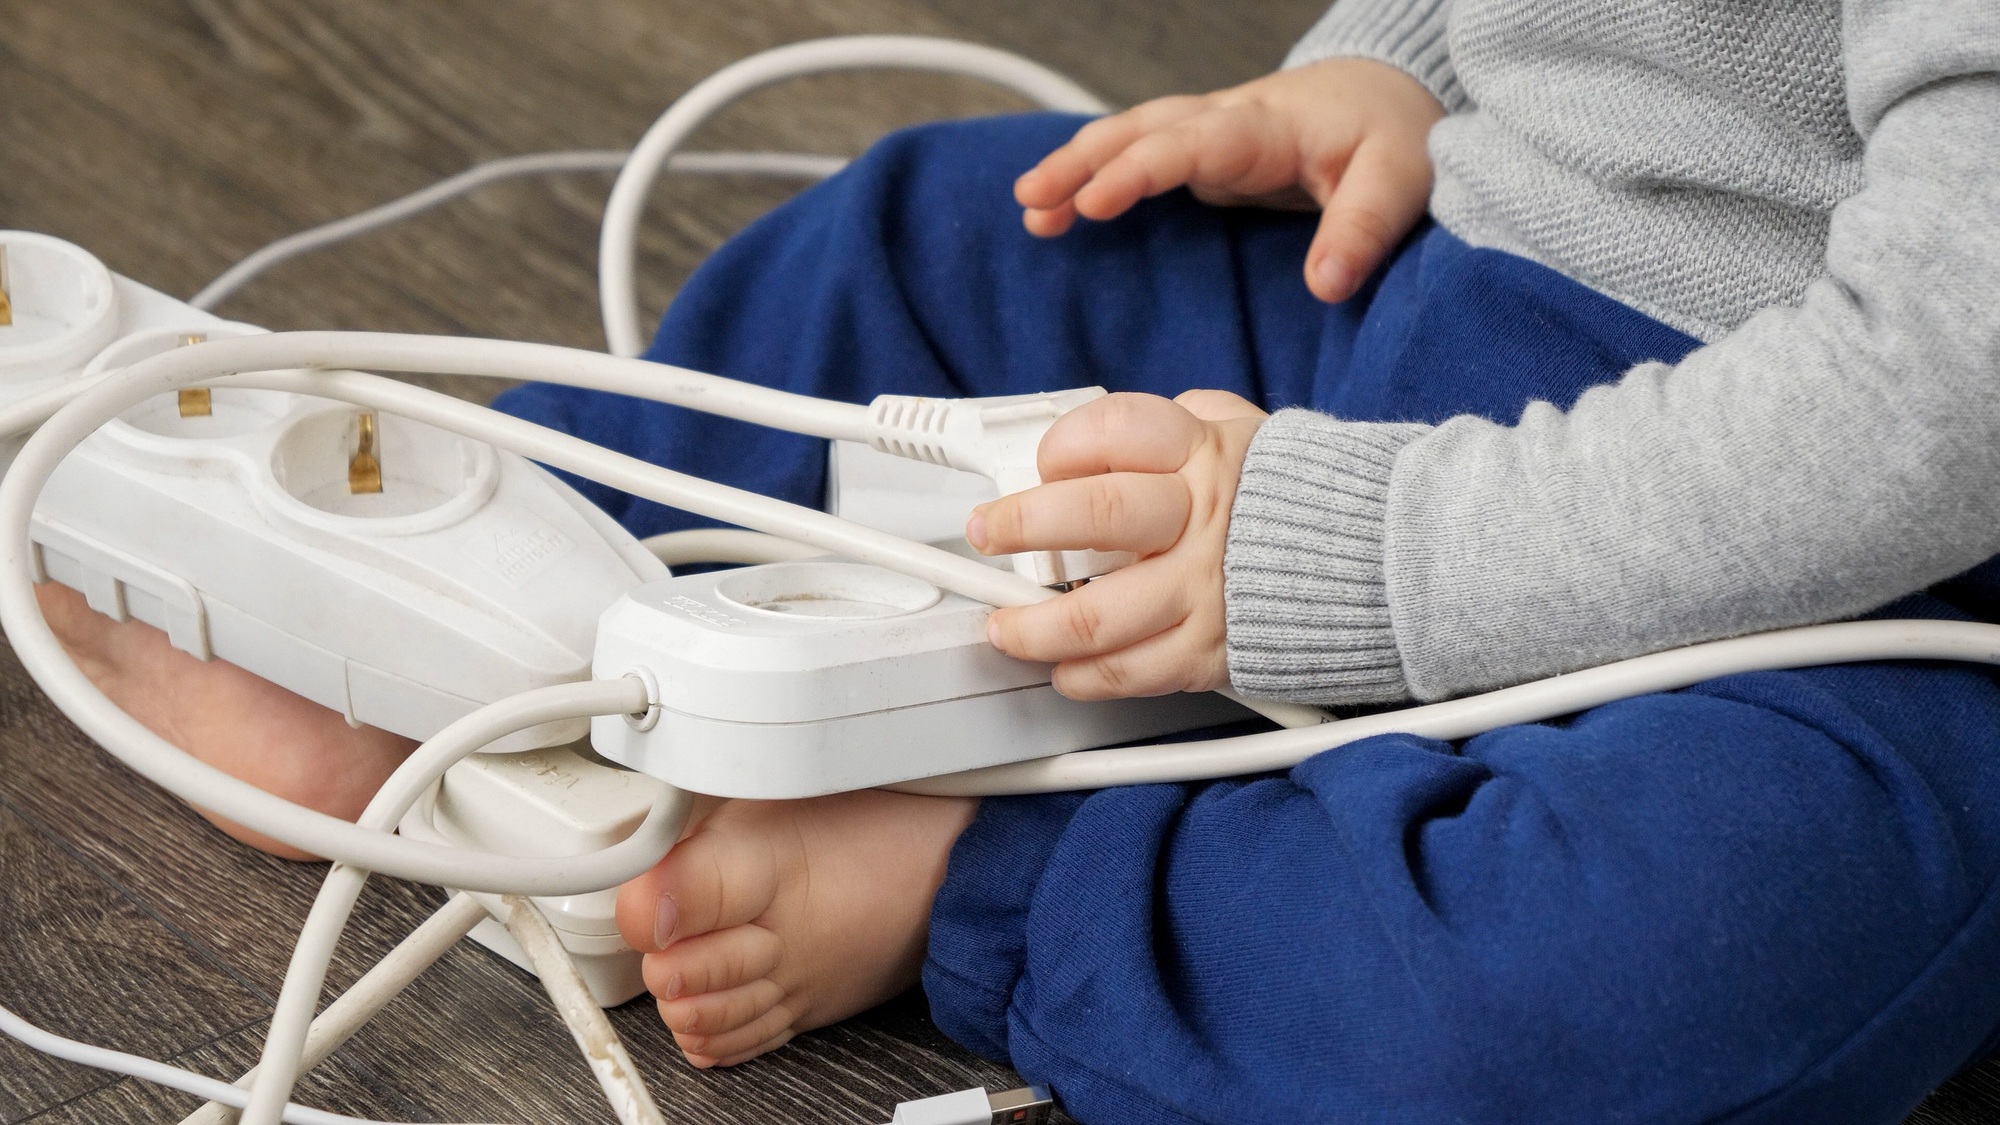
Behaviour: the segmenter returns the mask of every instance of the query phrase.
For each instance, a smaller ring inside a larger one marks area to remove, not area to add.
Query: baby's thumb
[[[1427,159],[1414,162],[1389,155],[1385,149],[1365,145],[1357,150],[1324,207],[1319,227],[1307,255],[1305,271],[1308,286],[1319,299],[1331,303],[1350,298],[1425,212],[1432,177]]]
[[[1212,422],[1248,417],[1253,418],[1267,417],[1268,412],[1243,397],[1232,392],[1212,389],[1196,389],[1181,393],[1173,400],[1197,418]]]

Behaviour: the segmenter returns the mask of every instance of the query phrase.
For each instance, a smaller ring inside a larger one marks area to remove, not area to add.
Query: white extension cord
[[[1016,91],[1048,109],[1095,115],[1109,110],[1103,101],[1062,74],[1010,52],[949,39],[916,36],[870,35],[820,39],[776,48],[748,57],[715,73],[684,94],[644,134],[625,163],[611,192],[600,230],[599,294],[608,346],[613,355],[637,356],[645,349],[634,279],[638,227],[651,184],[681,144],[712,115],[750,92],[794,78],[843,70],[896,69],[946,73],[981,79]]]
[[[215,771],[154,736],[95,691],[58,646],[35,603],[26,529],[42,484],[65,452],[111,417],[152,395],[203,382],[287,390],[351,402],[427,423],[577,472],[626,491],[733,522],[777,538],[665,541],[660,550],[758,560],[825,550],[865,560],[992,604],[1019,606],[1051,595],[1019,577],[816,512],[676,474],[474,406],[341,368],[354,366],[540,379],[654,397],[796,432],[894,446],[859,406],[828,403],[669,368],[533,345],[336,333],[302,333],[209,343],[149,358],[92,386],[66,384],[40,389],[0,410],[0,432],[40,427],[0,486],[0,619],[28,671],[66,713],[117,757],[178,796],[286,843],[336,860],[296,951],[253,1091],[47,1035],[0,1008],[0,1030],[53,1054],[158,1081],[246,1110],[249,1125],[356,1121],[284,1104],[304,1060],[320,1056],[421,968],[417,954],[386,970],[360,1001],[328,1011],[328,1033],[308,1048],[312,1011],[334,942],[367,870],[476,891],[542,897],[610,887],[648,867],[672,844],[686,810],[686,796],[669,789],[631,838],[589,856],[533,860],[400,840],[386,831],[451,761],[534,719],[643,710],[648,698],[637,682],[597,681],[494,704],[446,730],[400,770],[357,826],[312,813]],[[912,791],[996,794],[1215,777],[1284,768],[1332,745],[1395,730],[1453,739],[1737,672],[1875,659],[1931,659],[2000,664],[2000,626],[1936,621],[1877,621],[1805,628],[1685,648],[1465,699],[1336,723],[1200,743],[1074,753],[907,785]],[[722,71],[671,108],[624,161],[603,228],[601,270],[606,330],[614,352],[634,356],[641,346],[632,282],[633,242],[647,187],[658,170],[699,170],[672,150],[707,117],[740,94],[791,76],[856,66],[901,66],[968,74],[1003,83],[1054,107],[1096,112],[1102,103],[1056,74],[1004,53],[936,40],[860,37],[782,48]],[[611,167],[614,155],[599,152],[489,165],[352,222],[275,244],[203,292],[209,303],[273,262],[386,223],[507,174]],[[1286,708],[1280,721],[1300,727],[1324,718],[1310,709]],[[472,917],[464,907],[426,941]],[[955,1113],[972,1114],[972,1098],[955,1094]],[[822,174],[824,162],[782,174]]]

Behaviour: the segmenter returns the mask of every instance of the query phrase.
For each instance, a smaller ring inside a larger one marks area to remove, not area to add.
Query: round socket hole
[[[235,388],[220,388],[209,391],[206,414],[183,412],[179,394],[156,395],[120,415],[120,421],[144,433],[168,439],[207,440],[235,437],[261,429],[286,414],[293,397],[283,392]],[[264,334],[264,330],[247,325],[227,323],[169,328],[139,333],[117,341],[98,355],[85,370],[87,377],[114,371],[179,347],[212,340]]]
[[[272,454],[272,473],[285,492],[312,509],[340,517],[379,520],[413,516],[433,511],[484,491],[487,480],[496,470],[489,449],[456,435],[391,415],[374,415],[374,447],[380,481],[380,491],[356,491],[350,474],[361,443],[361,410],[322,411],[299,419],[279,437]]]
[[[938,603],[943,591],[924,581],[876,566],[828,562],[806,562],[752,567],[732,573],[716,584],[717,593],[731,603],[754,612],[793,617],[856,620],[892,617],[918,612]]]
[[[0,381],[36,381],[74,373],[116,335],[118,316],[117,300],[111,274],[98,259],[75,245],[43,234],[0,230],[0,276],[8,296],[11,323],[0,325]]]

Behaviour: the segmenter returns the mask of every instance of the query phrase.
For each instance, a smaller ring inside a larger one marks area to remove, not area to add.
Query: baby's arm
[[[1227,576],[1231,682],[1247,694],[1329,703],[1445,698],[1713,638],[1854,616],[1937,582],[2000,553],[2000,385],[1994,377],[2000,330],[1990,297],[2000,290],[2000,207],[1991,172],[2000,107],[2000,38],[1980,6],[1944,7],[1931,21],[1862,23],[1848,49],[1851,107],[1866,146],[1863,188],[1834,208],[1825,276],[1793,307],[1771,308],[1674,366],[1647,363],[1562,411],[1536,403],[1512,427],[1465,415],[1436,427],[1349,422],[1297,410],[1274,417],[1240,464]],[[1295,487],[1301,471],[1337,475],[1338,510]],[[1257,630],[1286,636],[1287,645],[1237,650]],[[1305,580],[1338,561],[1346,569],[1337,584]],[[1300,651],[1342,653],[1338,664],[1299,660]],[[1264,580],[1282,570],[1300,577],[1288,585]],[[1097,632],[1122,640],[1114,621]]]
[[[1206,95],[1161,98],[1091,123],[1016,182],[1027,230],[1046,238],[1064,233],[1078,217],[1109,220],[1144,198],[1185,186],[1208,203],[1322,210],[1321,224],[1304,263],[1307,284],[1322,301],[1342,301],[1353,293],[1424,212],[1433,176],[1424,140],[1444,111],[1438,99],[1416,79],[1392,66],[1362,58],[1330,58]]]

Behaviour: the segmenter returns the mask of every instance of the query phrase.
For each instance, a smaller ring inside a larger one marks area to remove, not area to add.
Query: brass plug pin
[[[183,388],[178,391],[178,413],[182,417],[210,416],[213,412],[211,389],[204,387]],[[205,334],[188,334],[181,338],[179,346],[191,346],[205,342],[207,338]]]
[[[357,419],[358,436],[357,449],[349,461],[349,484],[350,494],[379,493],[383,491],[380,464],[375,451],[376,439],[376,415],[372,412],[362,412]]]
[[[0,245],[0,327],[11,326],[13,322],[13,313],[9,289],[6,253],[5,245]]]

